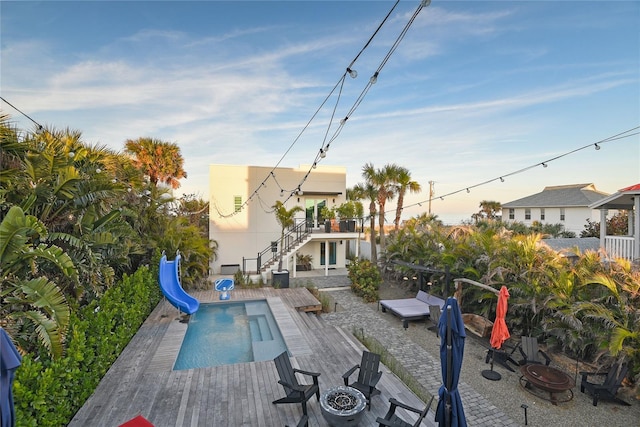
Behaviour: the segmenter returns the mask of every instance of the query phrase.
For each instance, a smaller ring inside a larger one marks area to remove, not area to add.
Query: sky
[[[406,196],[403,220],[428,211],[430,181],[435,192],[430,211],[449,225],[470,219],[484,199],[505,203],[542,191],[545,186],[593,183],[600,192],[612,193],[640,181],[640,134],[595,144],[640,125],[640,1],[433,1],[410,22],[420,3],[416,0],[390,1],[345,0],[335,1],[5,1],[0,2],[0,95],[37,123],[51,128],[80,130],[86,143],[123,151],[126,139],[152,137],[179,145],[188,175],[175,195],[192,194],[209,199],[209,164],[296,167],[313,163],[320,149],[330,140],[330,148],[320,164],[347,167],[347,187],[363,182],[362,169],[367,162],[380,169],[389,163],[407,168],[423,191]],[[20,129],[34,130],[34,123],[3,101],[0,107]],[[342,78],[350,64],[359,76]],[[380,70],[376,84],[367,84],[376,70]],[[395,211],[394,200],[386,205]]]

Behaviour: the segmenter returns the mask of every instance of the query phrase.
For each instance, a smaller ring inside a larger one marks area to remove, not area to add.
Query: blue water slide
[[[178,252],[174,261],[168,261],[165,254],[162,255],[159,266],[159,282],[162,292],[170,303],[181,311],[190,315],[196,312],[199,307],[199,301],[184,291],[180,283],[179,276],[179,264],[181,256]]]

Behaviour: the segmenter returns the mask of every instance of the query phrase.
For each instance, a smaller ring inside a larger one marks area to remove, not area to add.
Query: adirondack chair
[[[536,337],[522,336],[521,341],[512,352],[513,353],[517,348],[523,358],[519,361],[519,365],[532,364],[545,364],[547,367],[551,361],[550,357],[543,351],[538,348],[538,341]]]
[[[381,377],[382,371],[378,371],[380,359],[380,355],[366,351],[364,351],[362,356],[361,363],[351,368],[343,375],[344,385],[358,389],[366,397],[368,410],[370,410],[371,397],[381,393],[376,387]],[[358,380],[350,384],[349,383],[349,378],[359,368]]]
[[[274,360],[280,379],[278,383],[282,385],[286,393],[286,397],[273,401],[272,404],[291,403],[301,403],[304,415],[307,415],[307,411],[306,402],[315,394],[318,402],[320,398],[318,379],[320,373],[316,373],[293,368],[286,350],[274,359]],[[309,376],[313,378],[313,384],[300,384],[296,377],[296,373],[298,373]]]
[[[389,400],[391,405],[384,418],[378,417],[376,421],[379,427],[385,426],[400,427],[419,427],[426,416],[431,406],[432,401],[434,400],[434,396],[432,396],[429,402],[423,410],[418,409],[405,404],[393,398]],[[412,424],[399,417],[395,412],[397,407],[399,407],[419,414],[418,419]]]
[[[580,389],[583,394],[586,389],[593,397],[593,406],[597,406],[599,399],[614,401],[627,406],[631,405],[616,396],[616,395],[628,371],[628,366],[624,363],[615,363],[608,372],[580,372],[582,377]],[[604,376],[605,378],[602,383],[595,383],[587,381],[589,376]]]

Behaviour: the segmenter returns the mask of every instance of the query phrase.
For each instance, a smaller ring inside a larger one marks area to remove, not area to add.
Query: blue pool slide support
[[[159,284],[163,294],[171,304],[181,311],[190,315],[196,312],[199,307],[199,301],[184,291],[180,283],[179,276],[179,264],[181,257],[180,253],[178,252],[174,261],[168,261],[166,255],[163,253],[159,266]]]

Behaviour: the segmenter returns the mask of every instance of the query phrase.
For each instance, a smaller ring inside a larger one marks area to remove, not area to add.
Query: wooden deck
[[[180,347],[187,325],[180,322],[176,309],[162,301],[153,312],[103,379],[95,392],[75,416],[69,426],[117,426],[141,413],[157,427],[166,426],[295,426],[302,413],[300,405],[289,404],[273,405],[272,401],[284,396],[273,361],[244,363],[199,369],[174,371],[172,367]],[[233,291],[232,300],[266,299],[270,306],[287,344],[294,367],[320,372],[320,390],[342,384],[342,374],[352,366],[359,363],[363,347],[347,332],[326,324],[316,314],[297,311],[297,307],[312,305],[308,298],[316,299],[304,288],[279,289],[262,288]],[[383,416],[388,408],[388,398],[394,397],[413,406],[424,407],[423,403],[394,375],[383,365],[383,375],[378,387],[382,394],[373,398],[371,411],[367,411],[361,425],[368,426],[375,425],[376,416]],[[308,404],[310,426],[328,426],[321,414],[319,403],[313,397]],[[208,291],[194,294],[201,302],[216,302],[219,298],[217,292]],[[414,415],[401,411],[409,419],[415,419]]]

